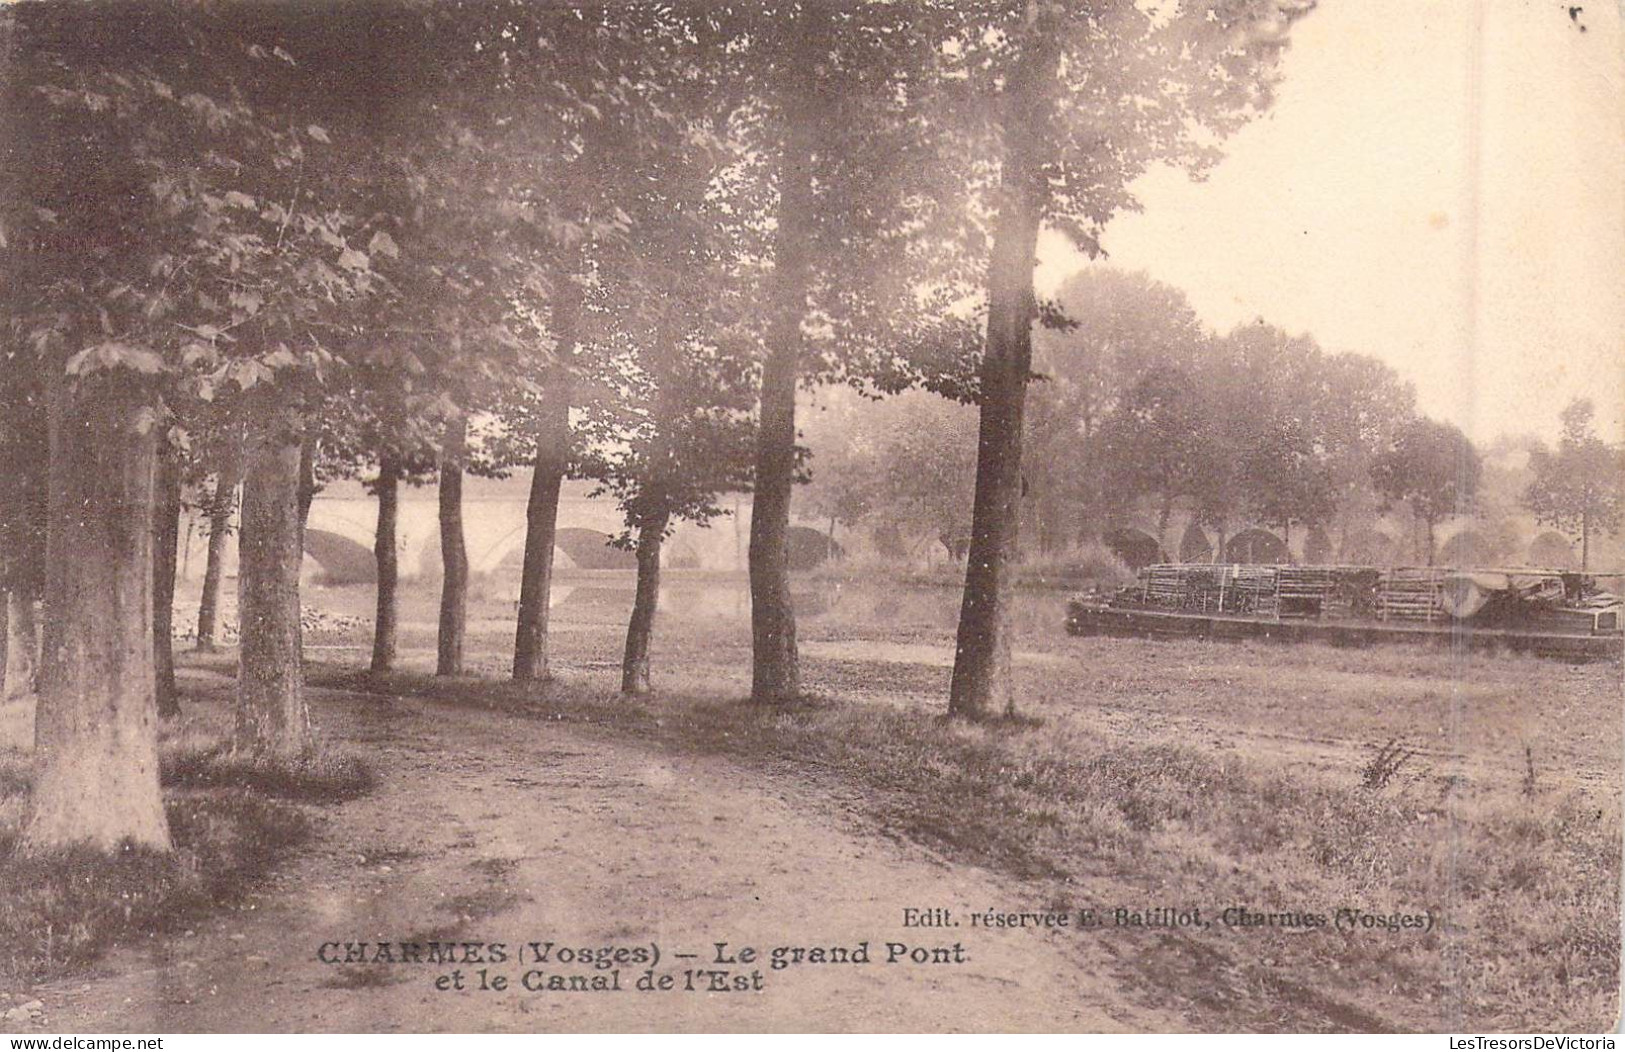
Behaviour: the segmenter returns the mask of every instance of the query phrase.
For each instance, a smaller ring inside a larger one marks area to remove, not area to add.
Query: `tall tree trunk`
[[[733,570],[737,571],[743,555],[742,542],[742,499],[736,494],[732,518],[734,546]]]
[[[1581,520],[1582,538],[1582,558],[1581,573],[1589,572],[1589,537],[1590,533],[1589,508],[1584,508],[1582,512]]]
[[[0,651],[4,652],[5,679],[0,685],[0,701],[5,701],[31,693],[33,689],[34,666],[25,652],[19,625],[22,604],[27,601],[16,592],[7,592],[0,600],[5,606],[3,617],[5,632],[0,637]]]
[[[653,627],[657,611],[661,568],[660,560],[664,537],[669,520],[669,513],[659,515],[643,524],[639,530],[636,552],[637,574],[634,605],[629,621],[622,666],[622,692],[629,694],[647,693],[650,689],[650,649]]]
[[[304,536],[314,499],[321,487],[317,483],[315,470],[319,452],[319,440],[313,432],[307,432],[300,440],[297,481],[298,530],[300,556],[302,561],[304,549]]]
[[[253,443],[246,455],[239,548],[239,599],[240,639],[237,713],[234,746],[238,751],[285,756],[303,755],[312,745],[312,730],[303,692],[299,580],[302,554],[300,441],[274,426]]]
[[[1058,496],[1053,496],[1041,503],[1041,520],[1044,536],[1042,547],[1046,553],[1064,553],[1067,548],[1065,529],[1065,498]]]
[[[8,675],[11,645],[10,620],[11,593],[0,593],[0,702],[11,697],[12,690]]]
[[[819,119],[816,69],[829,16],[815,5],[805,10],[789,79],[780,101],[784,130],[778,166],[779,197],[767,337],[768,353],[762,369],[752,517],[748,553],[752,627],[752,700],[759,704],[783,704],[798,699],[800,690],[796,627],[789,576],[789,531],[795,460],[795,401],[804,344],[802,328],[808,309],[812,254],[814,141]]]
[[[24,850],[41,851],[81,843],[111,852],[125,842],[166,852],[171,842],[159,786],[152,634],[152,527],[156,436],[138,401],[109,380],[72,390],[58,378],[51,396],[49,488],[43,652],[35,732],[35,776],[31,815],[23,837]]]
[[[176,452],[165,448],[158,459],[156,503],[153,512],[154,547],[152,556],[153,598],[152,623],[155,671],[155,688],[158,715],[163,718],[179,716],[180,708],[175,676],[173,638],[174,623],[173,614],[179,543],[179,524],[182,511],[182,475]]]
[[[13,592],[7,597],[9,632],[5,643],[7,651],[7,681],[5,698],[15,698],[35,693],[42,654],[40,625],[35,612],[35,601],[24,593]]]
[[[512,679],[522,682],[549,679],[548,636],[549,608],[557,530],[557,510],[567,462],[569,398],[566,380],[561,370],[544,396],[535,465],[527,504],[527,527],[516,632]]]
[[[1013,564],[1018,556],[1018,528],[1022,488],[1021,458],[1026,388],[1031,370],[1032,326],[1037,310],[1033,282],[1037,237],[1048,187],[1034,138],[1043,126],[1042,83],[1053,77],[1060,52],[1047,20],[1032,3],[1021,57],[1008,83],[1003,125],[1005,148],[1000,200],[988,280],[989,306],[985,347],[979,375],[980,420],[972,531],[949,701],[949,715],[969,719],[987,719],[996,709],[1013,716],[1016,708],[1011,662],[1010,598]]]
[[[205,571],[199,607],[197,631],[197,650],[210,653],[216,649],[219,602],[224,574],[225,553],[236,508],[237,476],[235,470],[230,473],[223,469],[217,474],[214,493],[208,510],[209,530]]]
[[[399,464],[393,455],[383,454],[380,458],[379,476],[375,484],[378,504],[374,551],[376,570],[375,628],[370,670],[375,673],[384,673],[392,669],[397,653],[398,567]]]
[[[549,607],[557,529],[558,500],[568,464],[570,440],[571,367],[578,338],[581,290],[567,270],[555,270],[553,282],[555,298],[552,315],[558,363],[545,389],[539,413],[536,458],[527,507],[527,528],[512,672],[512,679],[521,682],[549,679],[548,640]]]
[[[1158,550],[1157,555],[1159,561],[1165,556],[1168,551],[1167,535],[1168,527],[1171,516],[1173,498],[1171,494],[1164,494],[1159,510],[1157,541]]]
[[[464,531],[462,498],[463,488],[463,463],[466,447],[467,417],[459,416],[449,423],[439,468],[438,507],[443,574],[438,633],[437,676],[455,676],[463,673],[469,568]]]

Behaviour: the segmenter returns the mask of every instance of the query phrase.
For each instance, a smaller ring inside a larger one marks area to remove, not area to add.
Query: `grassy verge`
[[[1042,885],[1053,907],[1201,907],[1210,918],[1226,907],[1325,913],[1349,907],[1373,918],[1432,913],[1432,930],[1291,931],[1278,928],[1143,933],[1122,966],[1145,974],[1144,988],[1184,1002],[1205,1028],[1288,1029],[1575,1030],[1604,1028],[1614,1020],[1619,969],[1619,806],[1563,789],[1522,788],[1511,771],[1504,791],[1458,792],[1448,780],[1417,778],[1335,784],[1241,758],[1170,743],[1134,744],[1058,717],[1014,726],[965,726],[916,710],[831,702],[778,712],[693,696],[661,694],[632,703],[610,692],[558,684],[541,693],[496,683],[402,675],[382,679],[332,670],[317,677],[331,687],[423,696],[576,723],[682,750],[723,754],[747,763],[860,786],[865,807],[882,826],[962,861],[989,866]]]
[[[1073,592],[1094,588],[1110,591],[1134,581],[1135,575],[1120,558],[1102,545],[1088,544],[1061,552],[1031,556],[1015,565],[1015,585],[1024,590]],[[962,588],[966,571],[962,563],[935,563],[927,565],[905,561],[888,561],[873,557],[856,557],[826,562],[805,575],[810,579],[871,584],[880,581],[910,587]]]
[[[376,779],[369,767],[353,756],[320,752],[294,760],[278,760],[234,754],[223,743],[195,748],[166,750],[161,757],[162,784],[183,789],[239,790],[274,799],[308,803],[335,803],[362,796],[374,789]]]
[[[372,776],[362,764],[350,758],[320,755],[293,765],[237,759],[225,749],[220,735],[192,725],[162,742],[161,768],[174,851],[168,855],[132,847],[112,856],[85,848],[24,855],[15,850],[25,816],[29,779],[24,754],[12,751],[0,758],[0,983],[36,983],[74,971],[121,942],[152,933],[183,928],[216,907],[238,900],[247,887],[311,835],[311,821],[297,802],[330,802],[359,795],[372,787]]]

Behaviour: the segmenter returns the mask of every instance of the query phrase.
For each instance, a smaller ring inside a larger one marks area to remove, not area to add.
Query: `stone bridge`
[[[356,484],[325,490],[312,504],[307,530],[307,553],[332,574],[347,576],[345,562],[357,557],[372,565],[378,501]],[[463,530],[472,573],[489,574],[510,559],[521,561],[526,532],[527,491],[523,486],[477,487],[465,485]],[[618,565],[625,554],[605,544],[625,526],[612,500],[587,498],[588,486],[569,486],[561,497],[558,518],[560,541],[556,562],[562,567],[602,568],[589,565],[597,559]],[[397,531],[401,577],[437,576],[440,569],[440,537],[436,489],[432,486],[401,487]],[[720,537],[731,547],[730,528]],[[674,549],[683,543],[673,536]]]
[[[315,580],[333,583],[363,583],[375,579],[374,544],[378,502],[358,482],[346,481],[329,485],[313,501],[306,531],[306,573]],[[519,578],[525,540],[529,475],[503,480],[465,479],[464,530],[472,574]],[[566,482],[559,505],[556,565],[568,569],[633,569],[633,554],[607,545],[625,526],[614,499],[590,496],[592,483]],[[728,495],[719,503],[732,514],[715,519],[709,527],[680,523],[664,546],[664,566],[738,572],[746,568],[751,505],[749,495]],[[401,488],[397,529],[399,567],[402,580],[437,579],[441,571],[437,492],[432,485]],[[180,573],[184,579],[201,579],[206,562],[206,523],[195,513],[182,522]],[[792,564],[805,568],[822,560],[829,552],[822,530],[805,523],[792,526]],[[227,555],[227,574],[235,573],[235,534]]]
[[[1416,526],[1402,515],[1388,515],[1354,531],[1296,528],[1286,544],[1277,531],[1254,524],[1237,525],[1228,535],[1226,557],[1232,561],[1322,563],[1339,562],[1377,565],[1418,564],[1426,560]],[[378,503],[358,482],[330,484],[313,502],[307,533],[306,573],[317,583],[369,583],[376,577],[373,551]],[[465,481],[464,530],[472,573],[518,582],[523,554],[528,475],[503,480],[469,478]],[[1496,536],[1471,516],[1442,522],[1436,531],[1439,563],[1463,565],[1527,565],[1561,569],[1578,567],[1578,545],[1528,518],[1510,520]],[[632,569],[632,554],[606,545],[624,526],[613,499],[588,497],[593,484],[568,481],[561,496],[555,564],[566,569]],[[749,495],[729,495],[720,504],[731,512],[705,528],[680,523],[663,549],[666,567],[743,572],[746,568],[751,505]],[[1196,525],[1187,513],[1174,513],[1160,540],[1154,516],[1138,515],[1106,532],[1105,541],[1133,567],[1161,560],[1210,561],[1217,534]],[[398,527],[399,563],[403,580],[435,580],[440,573],[437,491],[430,486],[401,488]],[[804,520],[792,525],[791,566],[806,570],[829,555],[824,523]],[[183,521],[180,571],[183,579],[201,579],[206,561],[206,526],[195,514]],[[227,555],[227,575],[235,573],[235,536]],[[1595,561],[1593,566],[1616,562],[1618,553]]]
[[[1425,541],[1416,525],[1403,515],[1383,515],[1364,528],[1351,530],[1296,527],[1286,541],[1279,530],[1248,522],[1232,528],[1225,542],[1225,561],[1250,562],[1344,563],[1378,565],[1419,565],[1426,562]],[[1528,515],[1511,518],[1499,533],[1493,533],[1480,521],[1470,516],[1452,517],[1435,527],[1436,562],[1443,565],[1524,565],[1566,570],[1580,566],[1578,545],[1559,532],[1543,527]],[[1155,561],[1210,561],[1218,539],[1215,531],[1198,526],[1187,512],[1171,515],[1165,535],[1159,540],[1155,517],[1139,515],[1106,532],[1104,541],[1134,568]]]

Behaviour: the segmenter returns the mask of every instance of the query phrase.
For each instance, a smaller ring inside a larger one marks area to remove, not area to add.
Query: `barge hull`
[[[1524,652],[1576,661],[1620,660],[1625,653],[1625,635],[1613,633],[1599,635],[1490,628],[1473,628],[1460,624],[1440,626],[1409,624],[1278,619],[1115,607],[1074,602],[1069,609],[1065,627],[1072,636],[1101,635],[1148,638],[1263,639],[1284,642],[1316,642],[1355,648],[1396,642],[1466,649]]]

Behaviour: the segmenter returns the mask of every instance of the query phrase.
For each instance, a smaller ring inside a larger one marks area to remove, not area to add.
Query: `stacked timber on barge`
[[[1618,659],[1625,645],[1619,596],[1601,589],[1593,576],[1536,569],[1500,569],[1222,564],[1160,564],[1141,569],[1136,583],[1109,597],[1083,596],[1069,603],[1066,627],[1074,635],[1192,636],[1214,638],[1262,638],[1358,646],[1382,642],[1419,642],[1463,647],[1518,650],[1576,659]]]

